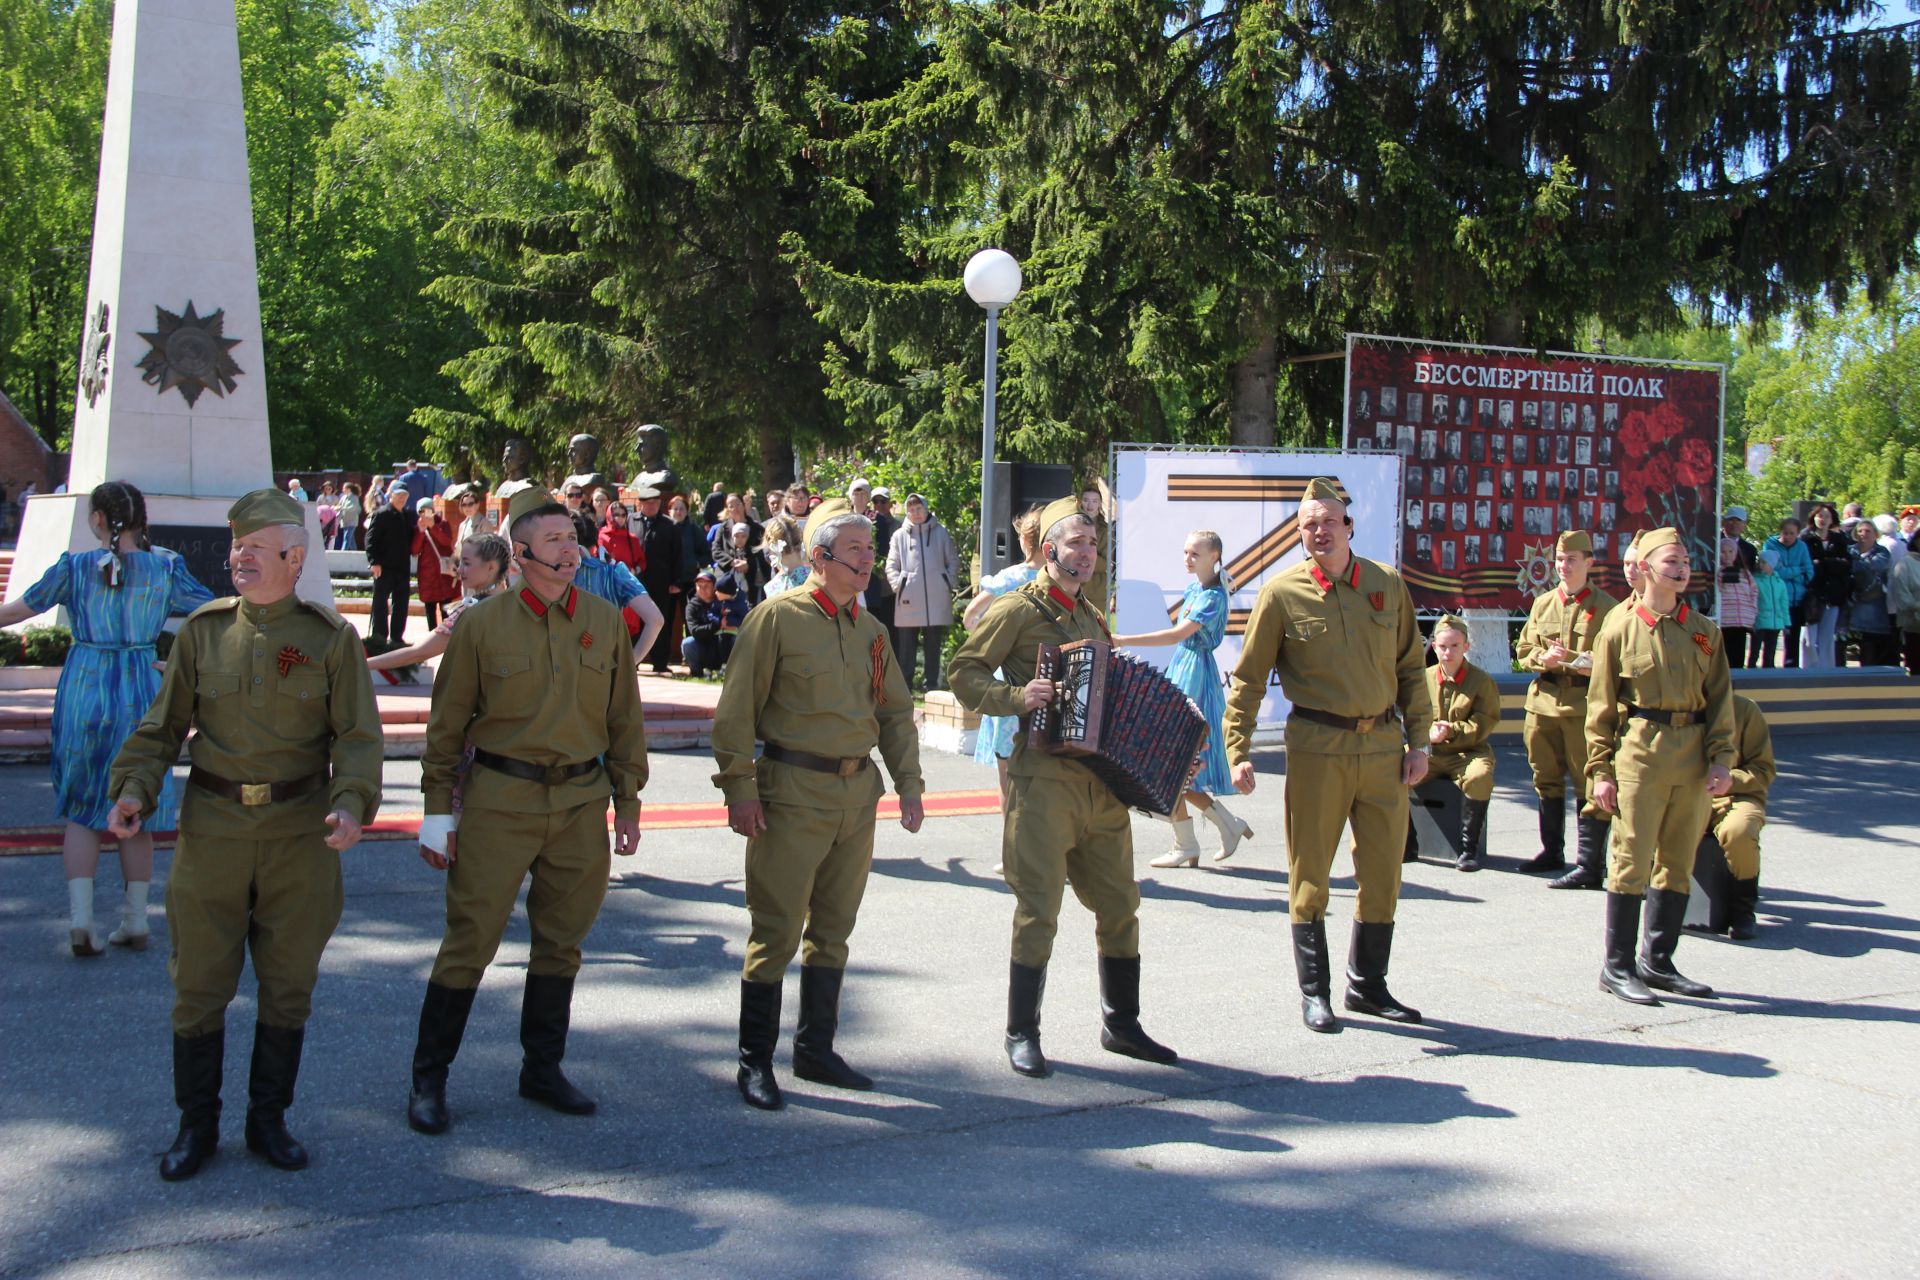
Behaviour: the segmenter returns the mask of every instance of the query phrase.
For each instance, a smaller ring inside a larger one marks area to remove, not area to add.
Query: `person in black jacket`
[[[372,517],[367,535],[366,552],[373,584],[368,648],[378,652],[402,646],[410,602],[411,576],[410,563],[416,518],[409,505],[412,497],[406,488],[396,485],[389,490],[386,505]]]
[[[699,677],[724,667],[731,645],[732,636],[723,634],[723,603],[716,596],[716,577],[710,569],[700,569],[694,580],[694,594],[686,603],[686,634],[681,643],[682,656],[692,676]]]
[[[674,654],[675,607],[681,597],[682,565],[682,533],[662,511],[662,496],[659,490],[649,487],[636,488],[640,520],[635,532],[640,536],[646,559],[645,567],[639,575],[643,587],[668,623],[661,630],[651,650],[641,659],[650,663],[655,674],[667,674]]]
[[[1805,669],[1831,668],[1840,665],[1838,646],[1842,608],[1848,603],[1852,590],[1851,541],[1839,527],[1838,513],[1830,502],[1815,507],[1809,514],[1809,526],[1803,538],[1813,562],[1814,575],[1805,603],[1807,614],[1801,666]]]

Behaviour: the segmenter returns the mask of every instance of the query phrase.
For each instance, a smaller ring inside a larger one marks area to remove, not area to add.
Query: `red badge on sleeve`
[[[306,665],[309,661],[309,657],[297,648],[290,645],[283,648],[278,655],[277,660],[279,675],[283,678],[287,677],[294,665]]]

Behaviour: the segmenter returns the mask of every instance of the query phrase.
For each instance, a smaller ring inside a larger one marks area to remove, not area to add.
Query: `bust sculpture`
[[[596,467],[600,446],[596,437],[582,432],[570,438],[568,449],[569,462],[572,472],[563,482],[563,490],[578,483],[584,493],[590,495],[598,488],[604,488],[612,493],[613,483]]]
[[[680,479],[668,460],[667,455],[669,438],[667,428],[658,424],[648,423],[636,428],[635,437],[638,462],[633,484],[636,489],[650,487],[658,490],[664,495],[682,492]]]
[[[495,494],[502,503],[521,491],[534,487],[534,482],[530,477],[533,461],[532,449],[528,441],[519,435],[507,438],[502,457],[502,481]]]

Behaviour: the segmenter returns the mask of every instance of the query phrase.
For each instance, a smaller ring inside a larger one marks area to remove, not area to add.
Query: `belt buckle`
[[[240,783],[241,803],[247,806],[263,806],[272,803],[272,783],[267,783]]]
[[[550,787],[555,787],[563,785],[570,779],[566,766],[555,765],[545,767],[544,784]]]
[[[839,761],[837,769],[838,776],[845,778],[853,776],[861,770],[863,758],[844,758]]]
[[[1379,718],[1378,716],[1368,716],[1355,719],[1354,731],[1360,734],[1370,734],[1374,729]]]

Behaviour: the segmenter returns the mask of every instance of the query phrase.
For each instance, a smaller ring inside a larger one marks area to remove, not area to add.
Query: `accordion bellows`
[[[1055,702],[1034,711],[1029,721],[1027,747],[1077,759],[1105,783],[1123,804],[1155,814],[1168,815],[1192,778],[1209,729],[1194,703],[1157,668],[1096,641],[1078,641],[1062,645],[1040,644],[1036,661],[1036,677],[1057,683]]]

